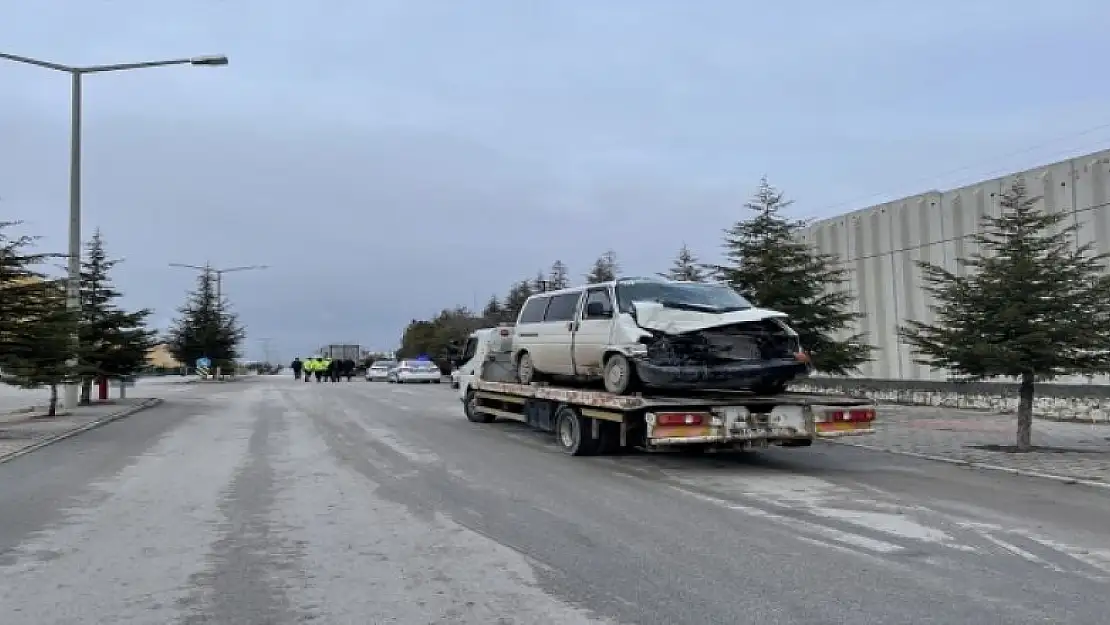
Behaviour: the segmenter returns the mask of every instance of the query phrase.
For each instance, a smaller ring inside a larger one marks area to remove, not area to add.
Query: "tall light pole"
[[[0,59],[39,67],[69,74],[71,81],[70,198],[67,287],[66,292],[66,308],[76,316],[80,312],[81,226],[81,152],[82,78],[85,74],[113,72],[152,68],[175,65],[220,66],[228,65],[229,59],[223,55],[204,56],[145,62],[84,66],[71,66],[0,52]],[[79,387],[75,380],[65,388],[64,404],[67,409],[73,409],[78,405]],[[72,338],[74,354],[69,363],[71,370],[76,370],[79,357],[79,338],[75,328]]]
[[[201,266],[176,263],[170,263],[169,266],[174,267],[191,269],[216,275],[216,293],[217,305],[222,311],[222,276],[227,273],[239,272],[253,270],[264,270],[270,268],[266,265],[260,265],[242,266],[219,269],[215,268],[210,265]]]

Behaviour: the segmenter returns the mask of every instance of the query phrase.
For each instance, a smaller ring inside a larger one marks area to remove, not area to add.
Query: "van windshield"
[[[632,302],[655,302],[670,308],[674,308],[714,313],[730,312],[752,308],[752,304],[730,287],[721,284],[683,283],[650,280],[618,281],[615,287],[620,312],[632,313]]]

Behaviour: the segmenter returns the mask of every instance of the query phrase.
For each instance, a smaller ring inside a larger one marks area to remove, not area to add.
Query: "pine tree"
[[[553,289],[552,288],[547,276],[541,269],[537,273],[531,284],[531,289],[533,293],[538,293]]]
[[[33,314],[34,303],[41,281],[46,277],[37,269],[50,255],[32,253],[29,249],[35,241],[35,237],[25,236],[10,237],[5,231],[20,224],[17,222],[0,222],[0,355],[17,355],[27,348],[27,341],[23,334],[24,324]]]
[[[526,280],[517,283],[512,286],[503,306],[503,320],[507,322],[515,322],[524,304],[533,293],[531,282]]]
[[[74,371],[70,363],[74,350],[72,335],[76,324],[76,316],[66,308],[65,280],[40,280],[33,283],[28,294],[28,316],[23,318],[19,332],[24,342],[22,349],[15,353],[0,355],[0,366],[3,370],[4,382],[24,388],[39,388],[46,385],[51,390],[48,417],[57,415],[58,386],[72,379]]]
[[[694,255],[689,249],[687,245],[683,244],[678,253],[669,272],[658,274],[660,276],[671,280],[695,282],[704,282],[706,279],[705,271],[699,263]]]
[[[49,279],[36,268],[47,259],[60,256],[56,254],[34,253],[29,250],[36,238],[28,236],[9,237],[3,230],[20,225],[16,222],[0,222],[0,379],[6,383],[26,388],[49,386],[51,390],[50,415],[56,415],[57,399],[57,385],[65,381],[70,372],[68,361],[72,356],[73,316],[65,310],[64,283]]]
[[[561,289],[569,287],[569,271],[566,265],[561,260],[556,260],[551,267],[548,279],[551,289]]]
[[[595,261],[590,271],[585,277],[588,284],[594,284],[612,281],[616,279],[620,270],[614,250],[609,250],[597,259]]]
[[[503,314],[503,310],[501,302],[496,295],[492,295],[482,312],[482,317],[486,324],[491,325],[498,323],[502,320]]]
[[[1093,244],[1075,245],[1076,223],[1065,223],[1065,214],[1041,212],[1035,207],[1041,198],[1029,196],[1024,180],[1018,179],[1000,198],[1001,216],[983,216],[979,234],[972,237],[980,251],[956,262],[966,270],[962,276],[928,263],[920,263],[926,290],[935,298],[936,321],[931,324],[911,320],[901,330],[902,338],[913,347],[918,362],[932,367],[949,369],[955,376],[970,379],[1015,378],[1020,382],[1017,416],[1017,450],[1032,449],[1032,412],[1036,381],[1072,374],[1098,374],[1110,372],[1110,278],[1105,269],[1110,255],[1093,253]]]
[[[238,322],[236,315],[230,312],[226,297],[223,302],[218,301],[215,291],[215,278],[212,272],[203,272],[198,278],[197,287],[189,296],[188,301],[179,309],[180,317],[175,320],[167,341],[171,353],[179,362],[191,364],[201,357],[208,357],[212,362],[212,366],[230,370],[239,356],[239,347],[246,334]]]
[[[834,337],[859,319],[860,315],[852,311],[852,295],[841,288],[848,272],[836,265],[833,257],[819,253],[809,245],[798,240],[797,233],[807,224],[781,215],[791,203],[763,177],[755,196],[744,205],[755,215],[739,222],[726,231],[725,244],[726,265],[716,267],[718,277],[760,306],[786,313],[819,372],[842,375],[855,370],[870,359],[871,346],[863,344],[863,334],[854,334],[839,340]]]
[[[152,312],[147,309],[131,312],[124,311],[116,303],[122,294],[116,289],[109,274],[120,261],[107,257],[102,236],[98,230],[86,245],[87,253],[82,263],[81,294],[82,307],[79,326],[79,342],[81,358],[80,372],[83,376],[81,398],[83,404],[90,401],[92,381],[94,377],[116,377],[133,375],[145,365],[147,352],[155,346],[155,333],[146,328],[146,321]]]

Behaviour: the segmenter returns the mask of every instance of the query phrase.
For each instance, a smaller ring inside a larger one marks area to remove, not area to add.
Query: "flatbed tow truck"
[[[761,396],[737,391],[707,391],[666,394],[617,395],[599,390],[533,383],[526,385],[511,381],[507,360],[488,346],[488,337],[474,359],[469,376],[465,370],[460,379],[460,395],[468,421],[489,424],[499,418],[521,421],[542,431],[555,433],[557,444],[569,455],[580,456],[616,453],[623,449],[637,448],[649,451],[765,448],[769,446],[806,447],[819,437],[872,434],[877,411],[869,399],[846,396],[794,393]]]

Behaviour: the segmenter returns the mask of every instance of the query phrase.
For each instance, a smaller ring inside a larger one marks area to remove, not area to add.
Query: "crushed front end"
[[[800,343],[797,334],[780,318],[772,317],[676,334],[655,330],[650,330],[650,337],[641,338],[642,349],[635,360],[638,376],[646,386],[659,389],[690,390],[710,388],[768,393],[781,392],[790,381],[811,373],[811,364]]]

